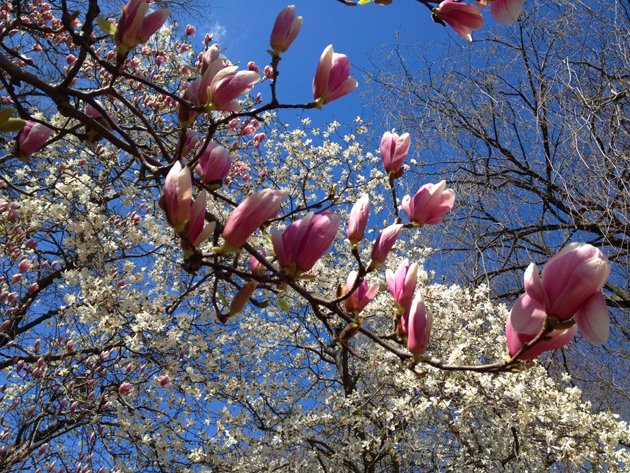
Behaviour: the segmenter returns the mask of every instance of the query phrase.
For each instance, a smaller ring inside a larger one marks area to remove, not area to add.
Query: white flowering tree
[[[299,32],[301,20],[290,7],[282,11],[271,31],[271,63],[260,72],[255,63],[239,71],[208,38],[205,51],[196,51],[188,40],[195,27],[163,26],[169,12],[132,0],[122,10],[102,11],[97,1],[83,2],[28,0],[3,3],[0,8],[2,172],[0,183],[1,300],[3,313],[0,325],[0,471],[76,472],[257,471],[348,471],[623,470],[627,464],[628,425],[616,416],[589,405],[568,378],[552,381],[536,354],[568,343],[577,325],[588,338],[601,342],[608,323],[596,305],[608,272],[606,257],[589,245],[571,246],[547,265],[541,281],[534,267],[526,275],[527,294],[510,310],[490,300],[487,286],[471,289],[435,283],[440,278],[422,267],[429,251],[421,244],[423,232],[434,231],[453,205],[454,194],[441,182],[400,200],[402,162],[408,143],[403,135],[385,134],[378,157],[361,118],[349,126],[288,126],[276,117],[277,110],[320,108],[355,89],[347,58],[327,47],[315,75],[313,99],[301,104],[283,104],[278,98],[280,61]],[[556,274],[554,266],[587,272],[586,283]],[[567,293],[574,312],[555,305]],[[522,307],[529,296],[534,312]]]

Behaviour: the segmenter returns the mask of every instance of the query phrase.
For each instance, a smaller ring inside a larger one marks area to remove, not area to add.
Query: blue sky
[[[375,56],[377,48],[383,44],[394,45],[397,30],[402,44],[416,44],[427,41],[443,42],[452,32],[432,22],[429,11],[419,3],[409,0],[399,0],[388,6],[369,5],[358,7],[347,7],[334,0],[296,0],[292,2],[272,0],[256,1],[250,0],[212,1],[210,15],[212,22],[211,26],[227,57],[234,62],[239,61],[243,64],[252,59],[262,68],[270,60],[267,52],[269,35],[278,12],[287,5],[293,3],[303,20],[301,32],[289,50],[284,55],[280,66],[279,97],[282,102],[300,103],[312,100],[311,83],[319,57],[327,44],[333,44],[335,51],[346,54],[350,60],[354,76],[359,80],[360,88],[364,81],[358,68],[370,69],[369,58]],[[360,95],[356,92],[326,106],[323,112],[314,111],[310,112],[311,117],[325,120],[338,119],[344,123],[362,113]],[[203,38],[204,28],[198,24],[197,38],[200,42]],[[263,94],[269,89],[262,88]]]

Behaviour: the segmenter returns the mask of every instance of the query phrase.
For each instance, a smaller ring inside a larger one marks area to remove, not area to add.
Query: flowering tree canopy
[[[542,274],[534,264],[524,274],[524,294],[509,307],[492,302],[487,285],[472,288],[443,284],[424,264],[431,251],[420,243],[422,232],[440,232],[459,199],[440,177],[401,199],[411,135],[387,130],[373,140],[361,117],[351,124],[312,127],[308,118],[293,126],[278,120],[281,111],[321,109],[353,92],[358,86],[348,57],[327,45],[313,71],[312,97],[299,104],[281,102],[281,60],[297,44],[302,21],[295,6],[284,8],[256,47],[270,50],[269,64],[262,69],[245,58],[228,58],[208,34],[200,51],[189,40],[197,27],[178,28],[167,8],[136,0],[106,12],[99,2],[19,0],[0,6],[1,180],[0,370],[0,471],[76,472],[239,471],[378,471],[597,468],[620,472],[630,460],[625,449],[629,430],[624,421],[583,401],[570,379],[551,379],[537,355],[570,343],[576,328],[593,343],[606,343],[609,315],[601,292],[610,272],[606,254],[588,243],[573,242],[542,266]],[[448,0],[432,6],[433,17],[465,37],[482,25],[476,5]],[[500,21],[517,18],[524,3],[494,0],[490,12]]]

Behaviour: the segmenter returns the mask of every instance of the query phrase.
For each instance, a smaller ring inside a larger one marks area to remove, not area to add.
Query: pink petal
[[[609,326],[609,317],[608,308],[605,299],[601,293],[597,293],[587,300],[579,309],[575,317],[579,331],[588,341],[594,345],[599,345],[605,343],[608,339],[610,329]]]

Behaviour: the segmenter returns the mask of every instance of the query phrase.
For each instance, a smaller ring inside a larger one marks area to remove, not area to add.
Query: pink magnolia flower
[[[255,256],[251,255],[250,258],[250,265],[252,273],[257,275],[261,275],[265,272],[266,268]],[[259,254],[260,253],[263,258],[265,254],[264,250],[259,250]]]
[[[270,44],[274,55],[276,56],[286,51],[299,33],[302,23],[302,17],[296,17],[295,8],[294,4],[286,7],[281,11],[276,20],[270,37]]]
[[[516,333],[523,336],[534,336],[540,332],[547,316],[553,317],[560,321],[566,321],[575,318],[581,334],[594,345],[606,342],[609,332],[609,317],[606,303],[601,291],[610,273],[610,265],[602,251],[588,244],[572,243],[563,249],[549,260],[543,270],[541,278],[535,263],[530,264],[524,275],[525,294],[516,301],[509,316],[511,326]]]
[[[106,117],[97,108],[90,104],[87,104],[85,112],[87,116],[91,118],[108,131],[113,131],[112,123],[117,123],[116,114],[106,111]],[[86,129],[87,141],[90,143],[95,143],[99,141],[104,137],[102,132],[93,127],[86,125]],[[101,109],[105,110],[103,104],[98,101],[95,101],[97,105]]]
[[[185,32],[186,36],[194,36],[196,32],[196,27],[190,24],[187,24],[185,28]]]
[[[370,211],[370,202],[368,194],[363,194],[359,200],[354,205],[350,213],[348,224],[348,231],[347,235],[352,245],[355,245],[363,239],[366,227],[368,222]]]
[[[524,0],[477,0],[477,3],[485,7],[490,3],[491,7],[491,13],[495,20],[504,24],[510,24],[516,21],[521,13],[524,2]]]
[[[417,263],[409,264],[409,260],[405,259],[398,268],[395,273],[388,268],[386,272],[386,280],[388,288],[397,304],[402,308],[406,310],[410,309],[417,281],[417,273],[418,267]]]
[[[400,177],[403,172],[402,165],[408,153],[410,145],[410,136],[407,132],[400,136],[387,130],[383,135],[381,140],[380,147],[381,156],[385,170],[392,176],[396,178]]]
[[[222,234],[228,245],[228,250],[239,248],[244,244],[251,234],[268,220],[276,216],[283,200],[290,192],[281,190],[264,189],[249,196],[240,204],[236,207],[229,217]]]
[[[248,70],[238,71],[238,66],[230,66],[224,67],[224,58],[220,56],[218,45],[213,45],[202,55],[202,75],[190,83],[184,94],[183,98],[189,101],[196,107],[203,107],[209,110],[234,111],[240,110],[240,105],[236,99],[251,89],[260,79],[258,73]],[[196,119],[198,112],[181,103],[178,116],[184,126],[188,126]]]
[[[208,223],[205,219],[207,199],[205,189],[199,195],[190,208],[190,216],[186,226],[186,238],[183,242],[184,252],[191,252],[200,246],[203,241],[207,240],[214,231],[215,223]]]
[[[30,156],[41,149],[54,131],[47,126],[40,123],[30,121],[26,121],[23,129],[19,132],[14,149],[14,154],[25,163]]]
[[[367,281],[364,279],[358,287],[354,290],[350,296],[343,301],[344,306],[347,311],[357,313],[361,312],[370,301],[373,300],[377,293],[379,288],[378,284],[368,285]],[[342,290],[342,295],[348,294],[352,289],[356,281],[358,274],[356,271],[351,271],[348,277],[345,285]]]
[[[372,261],[370,265],[371,268],[377,267],[385,261],[389,253],[393,247],[403,226],[402,224],[392,224],[382,231],[374,244],[371,255]]]
[[[313,96],[319,105],[326,104],[343,96],[353,91],[358,86],[358,82],[354,78],[350,77],[350,64],[346,55],[335,53],[331,44],[323,52],[320,58],[313,82]]]
[[[208,102],[206,106],[212,109],[231,112],[240,110],[240,105],[236,99],[250,90],[260,79],[259,74],[250,70],[237,71],[238,66],[230,66],[221,70],[215,75],[210,84],[208,91]]]
[[[180,138],[177,148],[177,153],[180,157],[184,157],[188,155],[193,149],[199,140],[197,132],[189,128],[185,130],[183,142]]]
[[[482,27],[484,22],[483,17],[480,12],[475,6],[462,2],[458,2],[450,0],[444,0],[437,7],[433,9],[433,15],[440,22],[445,22],[451,26],[457,34],[466,39],[472,41],[471,31],[477,30]]]
[[[432,316],[426,310],[422,296],[418,294],[413,301],[407,316],[407,345],[410,352],[417,355],[425,352],[429,342],[432,326]]]
[[[573,339],[577,331],[577,325],[567,329],[561,330],[554,330],[543,340],[537,343],[525,351],[519,358],[523,360],[531,360],[546,351],[549,351],[564,347]],[[511,357],[515,355],[529,342],[534,339],[536,335],[526,334],[516,332],[512,326],[511,317],[508,317],[506,323],[506,336],[509,353]]]
[[[114,35],[114,40],[117,47],[119,56],[123,56],[131,49],[140,44],[146,43],[151,36],[161,28],[170,13],[170,9],[160,9],[146,16],[149,6],[146,0],[130,0],[127,5],[123,7],[123,12]]]
[[[455,192],[451,189],[445,189],[446,181],[443,180],[437,184],[428,183],[422,186],[412,198],[408,194],[403,198],[402,207],[405,212],[408,216],[411,222],[420,225],[433,224],[437,224],[441,223],[445,215],[452,209],[455,199]]]
[[[172,227],[174,227],[178,234],[183,231],[186,223],[190,219],[190,214],[192,195],[192,183],[191,174],[189,168],[177,161],[171,168],[165,180],[164,191],[160,199],[160,205],[166,213],[167,220]]]
[[[223,146],[210,142],[204,152],[198,156],[198,164],[195,169],[197,173],[200,177],[203,183],[207,184],[220,182],[227,176],[231,166],[231,159],[228,150]]]
[[[308,272],[323,255],[329,250],[336,236],[341,217],[329,212],[317,214],[309,212],[304,218],[290,224],[281,235],[276,229],[272,233],[272,242],[275,254],[281,267],[290,275],[296,275],[303,272]]]
[[[183,95],[183,99],[191,103],[195,107],[200,107],[202,104],[201,99],[205,97],[204,105],[207,100],[207,85],[204,90],[202,86],[202,78],[200,77],[187,84],[188,86]],[[195,121],[199,114],[199,112],[186,104],[180,102],[178,110],[178,119],[183,127],[188,127]]]

